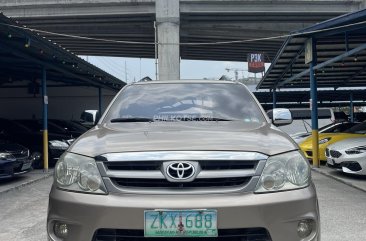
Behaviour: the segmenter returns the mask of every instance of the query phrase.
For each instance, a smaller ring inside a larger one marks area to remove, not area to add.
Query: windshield
[[[348,129],[358,124],[356,123],[334,123],[336,124],[331,124],[324,126],[318,130],[320,131],[318,132],[325,133],[336,133],[343,132]]]
[[[114,102],[109,111],[106,117],[103,121],[108,122],[120,119],[125,121],[127,119],[138,121],[136,120],[169,121],[209,121],[211,120],[224,121],[238,120],[246,122],[252,122],[263,123],[265,119],[263,114],[251,95],[245,87],[239,84],[224,84],[220,83],[216,84],[206,83],[166,83],[162,84],[132,85],[124,89]]]
[[[363,122],[354,126],[351,128],[350,128],[344,132],[350,133],[361,134],[366,134],[366,121],[364,122]]]

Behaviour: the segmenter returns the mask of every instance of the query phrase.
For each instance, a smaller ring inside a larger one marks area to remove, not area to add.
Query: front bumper
[[[313,157],[313,149],[311,148],[301,148],[301,150],[302,150],[304,154],[307,159],[312,161]],[[327,161],[327,158],[325,154],[325,147],[321,146],[319,146],[319,150],[318,157],[320,161]]]
[[[32,159],[26,158],[22,158],[24,159],[17,159],[10,161],[0,161],[0,179],[4,179],[23,174],[28,172],[32,170]]]
[[[315,189],[313,184],[307,188],[291,191],[262,194],[245,193],[192,195],[149,195],[123,194],[95,195],[63,191],[53,186],[50,194],[47,224],[47,229],[50,240],[62,240],[55,237],[53,227],[55,222],[60,222],[68,224],[69,234],[66,240],[94,241],[93,237],[96,231],[102,229],[112,229],[138,231],[144,230],[144,210],[165,209],[216,209],[218,214],[218,229],[221,230],[251,228],[264,228],[268,231],[272,241],[320,241],[319,211]],[[316,224],[313,232],[308,238],[302,239],[298,237],[297,230],[298,222],[305,219],[314,220]]]
[[[366,163],[365,156],[363,155],[346,155],[344,152],[343,155],[339,158],[327,157],[327,165],[338,169],[342,169],[343,172],[351,174],[360,175],[366,175]]]

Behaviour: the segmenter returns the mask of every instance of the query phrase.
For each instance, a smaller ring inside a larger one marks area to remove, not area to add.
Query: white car
[[[328,146],[326,149],[327,165],[331,167],[342,169],[343,172],[348,173],[360,175],[366,175],[366,137],[361,137],[359,138],[352,138],[337,142]]]

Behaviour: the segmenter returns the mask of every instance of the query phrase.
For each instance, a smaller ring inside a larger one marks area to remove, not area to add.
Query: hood
[[[250,124],[237,121],[232,121],[228,122],[173,122],[131,123],[111,123],[102,125],[98,125],[83,135],[73,143],[69,150],[71,152],[94,157],[105,153],[122,152],[157,151],[174,151],[205,150],[246,151],[257,152],[269,155],[273,155],[297,149],[299,148],[294,141],[285,133],[267,123],[255,124]]]
[[[9,142],[4,141],[0,141],[0,152],[6,152],[11,153],[25,151],[28,149],[23,146],[18,144],[17,144]]]
[[[338,142],[333,144],[328,147],[329,149],[338,150],[338,151],[341,150],[351,149],[352,148],[362,146],[366,146],[366,137],[359,137],[357,138],[351,138],[341,141]]]

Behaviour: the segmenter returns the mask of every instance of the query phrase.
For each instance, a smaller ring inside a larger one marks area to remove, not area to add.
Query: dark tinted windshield
[[[245,87],[239,84],[224,84],[220,83],[216,84],[206,83],[168,83],[165,84],[132,85],[124,89],[122,93],[117,98],[108,113],[104,121],[109,121],[120,118],[143,118],[164,121],[177,121],[175,120],[186,121],[225,120],[240,120],[246,122],[254,122],[261,123],[265,121],[264,117],[261,111],[251,95]]]
[[[356,125],[349,129],[344,132],[351,133],[362,134],[366,134],[366,121],[361,123],[357,125]]]
[[[339,123],[333,124],[334,123],[327,125],[319,129],[319,132],[324,133],[334,133],[343,132],[348,129],[354,126],[359,123]]]

